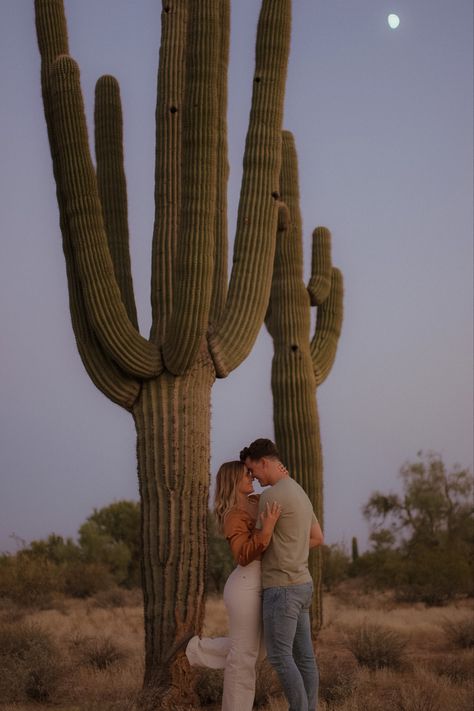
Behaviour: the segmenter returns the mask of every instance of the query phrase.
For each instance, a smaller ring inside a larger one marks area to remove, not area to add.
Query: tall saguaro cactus
[[[270,301],[266,319],[266,325],[273,339],[272,386],[274,413],[275,438],[283,460],[292,474],[309,495],[321,524],[323,523],[323,465],[316,392],[329,373],[335,358],[342,321],[342,274],[331,264],[330,235],[326,228],[316,228],[313,235],[312,273],[308,288],[303,281],[302,229],[299,202],[297,158],[292,134],[285,131],[283,135],[283,155],[280,182],[281,206]],[[313,631],[317,632],[322,622],[321,581],[321,553],[315,550],[310,556],[310,565],[315,587],[313,603]],[[318,306],[315,333],[310,341],[310,306]]]
[[[203,616],[206,549],[206,517],[209,483],[210,393],[215,377],[224,377],[247,357],[263,321],[270,293],[277,224],[283,102],[290,34],[291,0],[262,0],[256,43],[256,62],[231,276],[227,286],[226,188],[228,175],[226,125],[230,0],[163,0],[156,112],[155,215],[152,249],[152,327],[149,339],[139,335],[129,258],[126,187],[123,165],[121,105],[118,84],[110,75],[100,78],[96,86],[95,125],[96,168],[90,156],[78,68],[69,55],[63,0],[35,0],[37,32],[42,62],[42,92],[55,178],[68,280],[71,317],[79,352],[91,379],[106,396],[132,413],[136,425],[139,485],[142,507],[142,564],[146,641],[145,685],[155,686],[167,681],[173,653],[190,634],[200,631]]]

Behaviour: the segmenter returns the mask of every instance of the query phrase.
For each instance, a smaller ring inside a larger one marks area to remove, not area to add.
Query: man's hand
[[[269,502],[266,503],[265,510],[260,513],[260,519],[262,527],[262,531],[267,534],[272,535],[275,525],[277,521],[281,514],[282,508],[278,502],[274,501],[270,504]]]

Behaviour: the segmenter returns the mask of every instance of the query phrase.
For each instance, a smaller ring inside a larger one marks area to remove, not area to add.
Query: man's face
[[[264,457],[257,460],[253,460],[247,457],[245,461],[245,465],[250,473],[251,473],[253,478],[257,480],[261,486],[268,486],[270,482],[268,481],[267,466],[267,461]]]

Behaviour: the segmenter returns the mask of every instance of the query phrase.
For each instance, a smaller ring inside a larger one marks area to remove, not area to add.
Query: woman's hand
[[[274,501],[270,504],[269,502],[266,503],[265,510],[260,513],[260,518],[262,525],[262,530],[263,532],[271,535],[278,520],[281,514],[282,510],[282,506],[278,502]]]

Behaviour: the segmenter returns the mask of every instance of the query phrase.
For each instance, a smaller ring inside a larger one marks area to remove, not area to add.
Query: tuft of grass
[[[441,658],[437,658],[431,666],[434,672],[439,676],[445,677],[454,684],[461,685],[469,683],[474,684],[474,655],[468,651],[464,652],[458,652],[454,654],[445,655]]]
[[[401,687],[399,699],[397,703],[397,711],[443,711],[444,707],[438,696],[436,688],[424,686],[420,687],[412,686],[408,688]]]
[[[219,669],[204,669],[204,668],[197,671],[196,693],[202,706],[217,704],[222,700],[223,680],[223,671]]]
[[[126,659],[128,655],[126,651],[115,643],[110,637],[98,637],[77,635],[70,640],[69,645],[70,652],[76,659],[80,665],[93,668],[100,671],[108,669],[112,666],[122,662]]]
[[[396,670],[402,669],[405,664],[405,650],[408,640],[398,632],[374,623],[364,622],[358,626],[346,632],[346,645],[353,654],[359,664],[373,670],[388,668]]]
[[[444,619],[441,624],[442,627],[451,644],[457,647],[466,649],[474,647],[474,614],[470,614],[461,618],[455,619]]]
[[[254,706],[256,708],[261,708],[266,706],[274,696],[282,693],[281,686],[276,673],[266,658],[261,661],[258,662],[256,671],[257,673]]]
[[[31,700],[37,702],[50,702],[63,674],[63,667],[60,662],[59,652],[50,634],[39,627],[24,623],[14,624],[2,623],[0,627],[0,698],[5,702],[18,702]]]
[[[318,664],[320,673],[319,694],[319,698],[329,705],[339,705],[346,699],[352,696],[357,686],[357,667],[353,659],[339,658],[335,655],[332,657],[319,657]]]

